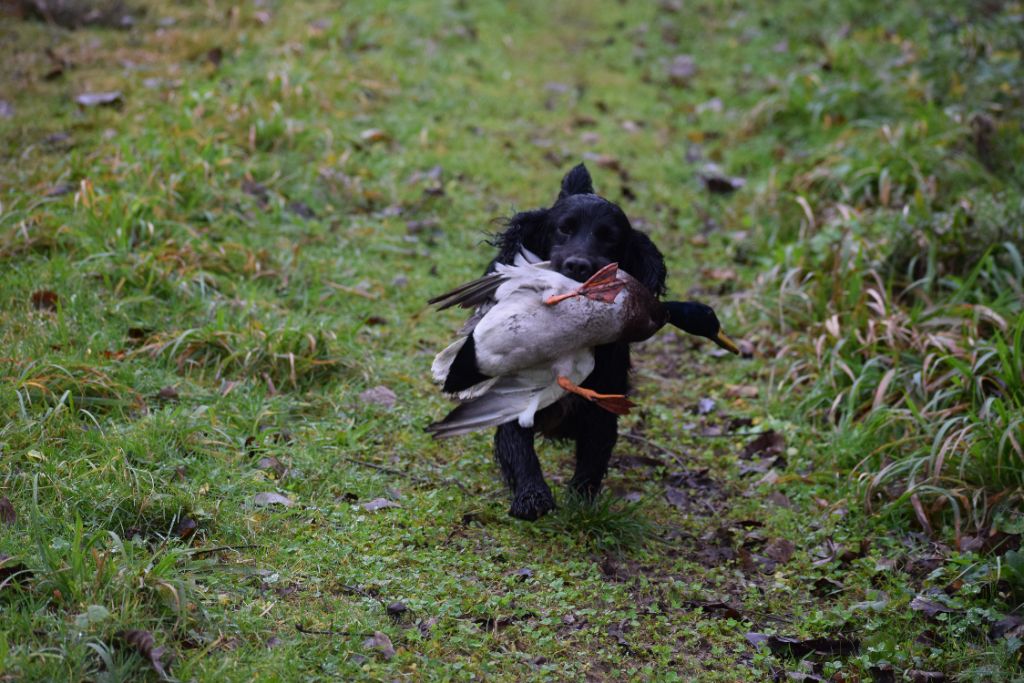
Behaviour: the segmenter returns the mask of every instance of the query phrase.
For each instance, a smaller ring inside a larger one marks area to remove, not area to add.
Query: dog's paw
[[[534,521],[555,508],[555,502],[552,493],[545,482],[533,487],[518,491],[513,498],[509,513],[513,517],[529,521]]]
[[[583,500],[588,501],[593,501],[601,491],[602,485],[601,479],[585,478],[574,478],[569,483],[569,489]]]

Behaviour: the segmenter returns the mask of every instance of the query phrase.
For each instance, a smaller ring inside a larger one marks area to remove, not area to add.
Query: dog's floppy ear
[[[494,262],[499,263],[512,263],[522,246],[526,248],[543,259],[548,259],[550,252],[551,231],[546,229],[549,209],[538,209],[518,213],[508,219],[505,230],[492,238],[491,244],[499,250]]]
[[[662,254],[647,235],[634,229],[628,239],[620,265],[624,270],[638,280],[659,297],[665,293],[666,268]]]
[[[561,189],[558,198],[560,200],[568,196],[578,194],[594,194],[591,176],[583,163],[580,163],[569,171],[564,177],[561,184]]]

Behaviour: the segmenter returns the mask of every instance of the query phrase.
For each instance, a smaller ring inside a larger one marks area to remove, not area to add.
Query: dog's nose
[[[583,281],[594,273],[593,265],[589,260],[576,256],[568,258],[563,262],[561,270],[567,276],[579,281]]]

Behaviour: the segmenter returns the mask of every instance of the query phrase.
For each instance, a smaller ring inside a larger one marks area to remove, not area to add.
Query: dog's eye
[[[568,235],[572,233],[572,226],[568,223],[561,223],[556,228],[557,232],[562,235]]]

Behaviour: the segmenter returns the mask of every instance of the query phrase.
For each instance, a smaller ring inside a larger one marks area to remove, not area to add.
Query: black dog
[[[581,163],[564,176],[557,201],[549,208],[518,213],[507,221],[506,229],[492,241],[499,251],[488,272],[498,263],[511,263],[522,246],[551,263],[563,274],[581,283],[608,263],[616,262],[658,296],[664,294],[666,270],[662,254],[644,233],[634,230],[619,206],[593,193],[591,176]],[[617,436],[617,416],[571,393],[537,415],[534,429],[522,428],[516,421],[499,426],[495,436],[495,456],[512,493],[511,516],[532,521],[554,508],[554,498],[544,478],[533,446],[535,429],[549,437],[576,440],[576,468],[570,487],[589,500],[599,492]],[[628,344],[621,343],[598,347],[595,351],[595,369],[581,385],[601,393],[622,394],[627,392],[630,361]]]

